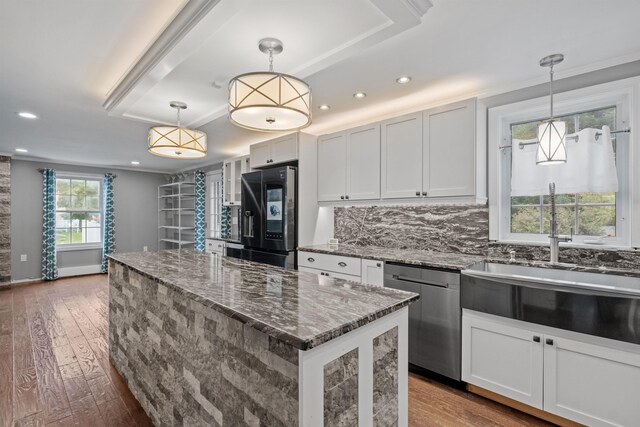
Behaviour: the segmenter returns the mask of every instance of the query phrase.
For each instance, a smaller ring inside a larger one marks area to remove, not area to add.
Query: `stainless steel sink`
[[[463,271],[461,275],[461,304],[463,309],[476,311],[556,328],[623,341],[640,344],[640,278],[593,272],[568,270],[569,266],[554,265],[536,266],[483,262]]]
[[[537,286],[587,294],[596,293],[600,294],[640,296],[640,278],[623,276],[611,274],[605,274],[606,270],[599,272],[572,271],[572,265],[542,266],[538,267],[525,265],[482,262],[462,272],[463,275],[517,285],[530,287]]]

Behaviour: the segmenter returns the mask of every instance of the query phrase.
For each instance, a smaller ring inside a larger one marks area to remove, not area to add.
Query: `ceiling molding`
[[[120,170],[144,173],[151,173],[165,175],[169,175],[175,173],[172,171],[166,171],[155,169],[150,169],[134,167],[130,167],[117,165],[107,165],[99,164],[83,161],[84,162],[79,162],[56,160],[33,156],[12,155],[12,160],[16,160],[49,164],[62,165],[77,166],[108,170]]]
[[[109,112],[119,105],[122,101],[151,70],[179,43],[190,30],[218,4],[221,0],[189,0],[188,2],[172,21],[149,47],[145,52],[109,93],[102,106]]]

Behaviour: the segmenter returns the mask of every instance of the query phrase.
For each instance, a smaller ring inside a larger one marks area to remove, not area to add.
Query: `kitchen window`
[[[632,163],[630,156],[630,134],[612,134],[618,178],[618,193],[600,193],[557,194],[556,201],[560,234],[568,234],[574,229],[574,241],[567,245],[594,244],[621,247],[631,246],[630,170]],[[490,204],[490,238],[497,241],[547,244],[549,235],[550,199],[548,193],[534,196],[511,197],[511,150],[517,148],[517,142],[514,148],[496,150],[497,168],[489,166],[490,182],[497,182],[498,186],[490,184],[490,201],[493,196],[500,202]],[[560,100],[554,103],[557,119],[567,122],[567,136],[586,128],[601,128],[606,124],[612,131],[629,127],[631,98],[627,90],[607,89],[607,85],[563,93],[555,97]],[[491,143],[510,146],[515,141],[535,141],[537,137],[537,126],[548,117],[548,96],[538,99],[500,107],[489,113],[489,136]],[[580,143],[568,138],[566,144]]]
[[[101,190],[102,178],[67,176],[60,174],[56,180],[56,247],[60,249],[81,249],[94,247],[101,248],[102,234],[102,221]]]
[[[217,172],[212,172],[207,175],[207,184],[208,232],[208,237],[213,238],[221,238],[221,226],[223,202],[223,192],[222,171],[215,171]]]

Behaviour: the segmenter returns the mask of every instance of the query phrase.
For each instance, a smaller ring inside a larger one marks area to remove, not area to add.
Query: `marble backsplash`
[[[488,207],[484,205],[429,205],[427,206],[378,206],[356,207],[338,207],[334,209],[334,235],[341,243],[359,246],[375,246],[391,248],[426,250],[461,253],[475,255],[486,255],[488,246]]]
[[[10,157],[4,156],[0,156],[0,286],[7,285],[11,283],[11,196]]]

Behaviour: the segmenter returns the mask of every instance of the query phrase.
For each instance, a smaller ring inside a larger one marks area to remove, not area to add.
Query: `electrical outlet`
[[[27,260],[27,254],[21,254],[20,257],[20,261],[22,262],[26,262]]]
[[[146,246],[144,246],[143,249],[144,252],[148,251],[148,247]]]

